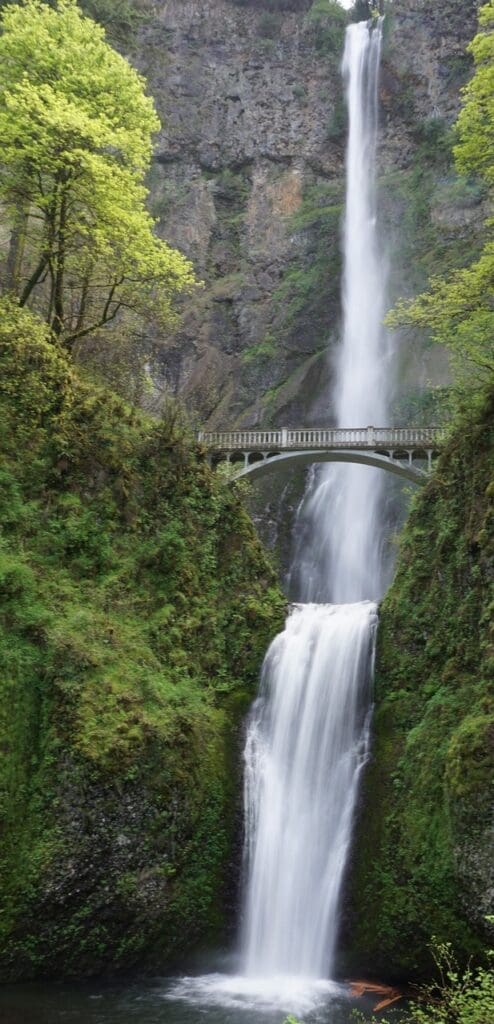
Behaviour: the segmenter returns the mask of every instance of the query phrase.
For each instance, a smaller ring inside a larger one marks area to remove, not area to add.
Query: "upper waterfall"
[[[349,132],[346,163],[346,195],[344,231],[343,322],[342,340],[336,355],[332,406],[335,411],[336,425],[381,426],[386,422],[389,397],[389,371],[390,341],[382,325],[386,292],[386,265],[380,250],[375,197],[377,128],[378,77],[382,39],[382,18],[348,26],[343,61],[349,119]],[[300,509],[295,530],[295,551],[289,589],[297,600],[345,602],[380,598],[385,585],[382,502],[385,483],[379,470],[356,466],[331,466],[314,470]]]

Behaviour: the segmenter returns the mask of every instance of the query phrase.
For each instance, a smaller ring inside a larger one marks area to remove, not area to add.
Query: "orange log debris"
[[[387,985],[365,981],[352,981],[350,984],[350,992],[352,996],[359,998],[368,993],[374,993],[385,997],[377,1003],[373,1009],[375,1013],[391,1005],[399,1000],[403,997],[403,993],[397,989]]]

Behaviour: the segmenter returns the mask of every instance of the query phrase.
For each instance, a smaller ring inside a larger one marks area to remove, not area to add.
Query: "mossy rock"
[[[237,843],[237,794],[240,790],[240,722],[254,691],[266,646],[283,622],[285,606],[273,569],[236,494],[210,472],[201,449],[175,422],[153,422],[107,391],[80,378],[34,317],[7,306],[0,333],[0,523],[0,580],[3,594],[0,606],[0,974],[3,979],[88,974],[140,965],[165,967],[183,951],[220,939],[231,915],[232,861]]]
[[[481,408],[471,411],[469,419],[460,424],[439,461],[433,479],[417,497],[402,539],[395,580],[381,608],[376,667],[376,708],[373,755],[366,777],[349,884],[351,903],[348,909],[347,936],[354,959],[363,958],[375,971],[404,978],[427,973],[431,968],[428,945],[432,937],[451,942],[460,959],[482,954],[492,939],[494,884],[492,777],[494,764],[493,617],[494,580],[492,575],[494,447],[494,400],[492,395]]]

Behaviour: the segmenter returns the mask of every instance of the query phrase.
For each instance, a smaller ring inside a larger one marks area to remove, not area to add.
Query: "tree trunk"
[[[66,184],[62,189],[60,207],[58,231],[58,246],[55,260],[53,298],[53,315],[52,328],[54,333],[58,338],[61,334],[64,326],[64,288],[66,245],[67,207],[68,189]]]
[[[23,209],[18,209],[15,214],[13,225],[10,238],[6,269],[6,278],[5,283],[7,291],[11,291],[17,294],[19,293],[22,262],[24,253],[28,216],[28,212]]]

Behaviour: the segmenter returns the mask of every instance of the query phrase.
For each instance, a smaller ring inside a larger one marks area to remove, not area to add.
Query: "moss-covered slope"
[[[485,944],[494,903],[493,808],[494,728],[493,676],[494,672],[494,401],[492,397],[472,422],[464,422],[441,459],[434,478],[418,497],[403,537],[395,581],[382,606],[377,657],[375,735],[372,761],[367,777],[353,868],[353,947],[379,970],[410,975],[427,967],[427,944],[432,935],[452,942],[460,955],[476,954]]]
[[[110,394],[79,380],[32,317],[5,309],[0,337],[0,750],[0,966],[4,978],[52,972],[81,974],[135,962],[166,964],[171,956],[218,933],[224,914],[226,868],[231,852],[236,781],[236,741],[240,716],[252,695],[264,649],[282,620],[283,601],[248,517],[231,491],[217,484],[197,452],[170,423],[151,423]]]

